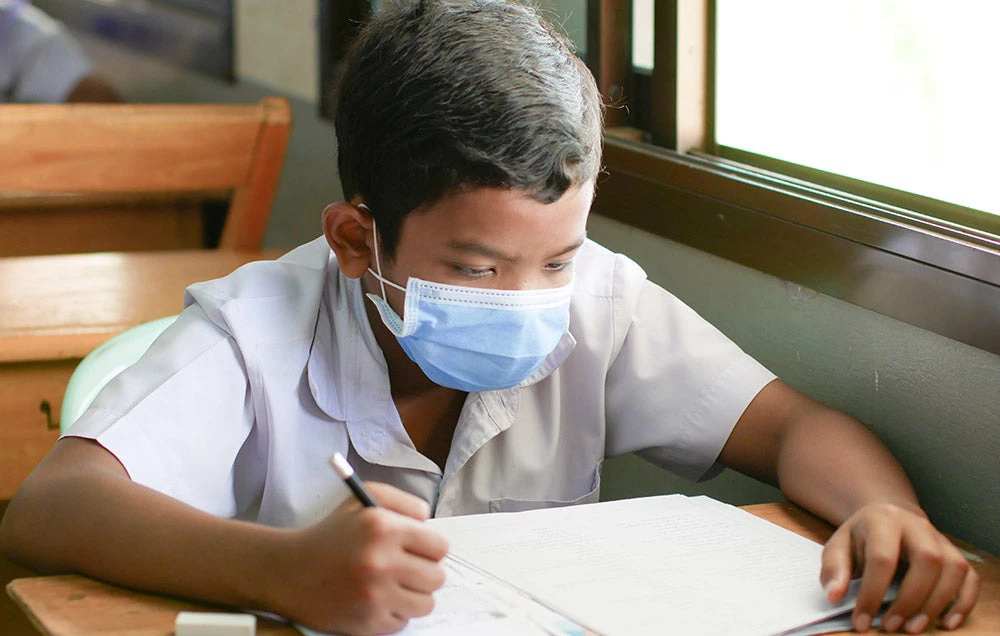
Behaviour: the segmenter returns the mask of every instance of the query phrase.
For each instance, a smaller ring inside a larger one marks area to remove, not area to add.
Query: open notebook
[[[725,635],[817,634],[846,628],[842,622],[823,623],[851,610],[854,593],[835,607],[827,603],[818,581],[822,546],[739,509],[708,498],[671,495],[543,510],[435,519],[429,522],[449,539],[452,551],[446,562],[448,582],[436,595],[436,610],[430,616],[412,621],[403,634],[467,634],[566,635],[594,633],[608,636],[675,633]]]

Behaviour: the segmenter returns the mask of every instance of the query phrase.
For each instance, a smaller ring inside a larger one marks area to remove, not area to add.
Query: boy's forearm
[[[8,508],[0,546],[12,559],[44,572],[77,572],[122,585],[237,607],[261,608],[268,604],[266,586],[274,567],[269,558],[284,531],[248,523],[216,518],[113,474],[62,474],[27,481]]]
[[[819,407],[802,414],[796,422],[788,426],[780,446],[777,468],[778,484],[788,498],[838,525],[842,523],[861,507],[876,503],[887,503],[907,508],[925,516],[920,507],[912,486],[901,466],[876,436],[864,426],[846,414],[824,407]]]

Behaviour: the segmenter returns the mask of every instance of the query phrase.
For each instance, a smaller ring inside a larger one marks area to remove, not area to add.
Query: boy
[[[136,366],[119,376],[25,482],[10,507],[0,541],[12,557],[46,571],[78,571],[122,584],[232,605],[267,609],[321,630],[368,634],[394,631],[433,609],[432,593],[443,581],[444,540],[419,522],[429,516],[505,511],[597,501],[602,458],[634,451],[680,474],[702,479],[724,465],[781,486],[787,497],[840,526],[825,550],[821,581],[831,599],[842,597],[854,568],[864,574],[854,625],[864,632],[900,562],[909,568],[885,624],[917,633],[939,621],[953,629],[968,615],[978,595],[978,579],[959,552],[928,523],[899,464],[864,426],[793,391],[645,276],[634,263],[585,240],[585,226],[601,160],[601,105],[593,79],[562,38],[527,9],[510,1],[405,2],[374,17],[351,51],[341,88],[337,116],[340,174],[347,200],[325,209],[322,237],[275,262],[251,264],[227,278],[190,287],[185,311]],[[361,508],[326,462],[339,450],[368,481],[382,509]]]

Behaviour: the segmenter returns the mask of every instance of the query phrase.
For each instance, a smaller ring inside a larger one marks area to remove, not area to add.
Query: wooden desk
[[[280,251],[250,252],[195,250],[127,253],[123,252],[0,258],[0,500],[7,499],[57,439],[62,396],[71,373],[86,354],[116,334],[141,323],[181,311],[184,288],[191,283],[223,276],[246,262],[279,256]]]
[[[115,633],[171,635],[177,611],[185,610],[212,611],[204,606],[127,590],[78,576],[54,576],[18,579],[7,585],[7,592],[23,609],[42,633],[65,636],[84,636]],[[982,577],[983,583],[980,601],[976,609],[957,633],[968,636],[995,636],[1000,630],[1000,560],[963,543],[962,548],[973,554],[972,564]],[[797,507],[786,503],[745,506],[745,510],[815,541],[825,541],[833,531],[831,526]],[[261,633],[298,633],[286,627],[284,632],[275,625],[275,630]]]

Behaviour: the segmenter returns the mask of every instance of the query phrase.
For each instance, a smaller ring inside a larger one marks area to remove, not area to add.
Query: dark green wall
[[[792,386],[829,405],[848,412],[867,424],[890,448],[908,472],[922,502],[935,524],[946,532],[1000,555],[1000,357],[983,351],[693,249],[601,217],[591,217],[590,236],[611,249],[626,253],[645,268],[651,279],[674,293]],[[631,456],[607,463],[604,478],[606,498],[641,492],[702,492],[738,504],[772,500],[778,492],[730,471],[705,484],[692,484],[666,474]]]

